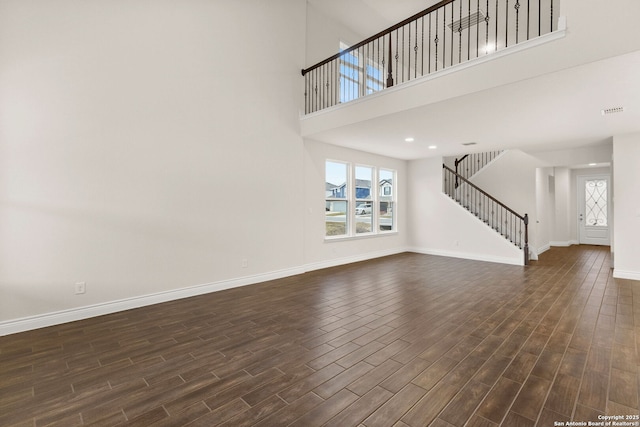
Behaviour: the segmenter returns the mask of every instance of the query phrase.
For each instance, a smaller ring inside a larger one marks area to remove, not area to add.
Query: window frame
[[[325,241],[330,241],[381,236],[397,233],[397,173],[395,169],[326,158],[325,163],[325,228],[324,237]],[[345,202],[346,209],[345,220],[345,233],[337,235],[327,235],[327,223],[328,202]],[[344,197],[327,197],[326,188],[327,184],[339,185],[328,181],[327,168],[329,163],[346,165],[346,180],[344,184],[345,192]],[[370,231],[357,232],[357,220],[356,207],[363,203],[371,204]],[[371,183],[368,197],[358,197],[357,190],[357,168],[368,168],[371,172]],[[391,227],[387,229],[382,229],[380,210],[380,204],[383,200],[391,204],[392,216]],[[391,194],[387,196],[381,196],[381,170],[385,174],[391,173]]]

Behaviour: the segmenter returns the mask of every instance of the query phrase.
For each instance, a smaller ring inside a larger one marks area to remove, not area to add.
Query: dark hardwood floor
[[[599,421],[598,415],[639,415],[640,282],[612,279],[608,247],[576,246],[568,248],[552,248],[527,268],[408,253],[148,307],[0,338],[0,426],[90,425],[188,426],[428,426],[554,426],[554,422]]]

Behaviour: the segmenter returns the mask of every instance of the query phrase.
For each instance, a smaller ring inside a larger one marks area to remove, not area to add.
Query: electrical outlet
[[[248,266],[248,260],[246,259],[242,259],[241,263],[241,267],[243,268],[247,268]]]
[[[76,282],[75,285],[75,293],[76,295],[80,294],[84,294],[86,291],[86,282]]]

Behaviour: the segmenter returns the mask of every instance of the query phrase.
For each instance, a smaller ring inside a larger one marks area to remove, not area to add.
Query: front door
[[[579,240],[580,244],[610,245],[610,200],[609,175],[595,175],[591,176],[577,176],[578,212],[578,224]]]

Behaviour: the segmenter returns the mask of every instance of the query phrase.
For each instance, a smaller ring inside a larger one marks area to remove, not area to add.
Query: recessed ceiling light
[[[407,137],[406,139],[405,137],[405,142],[414,142],[414,138],[412,137]]]
[[[598,164],[596,163],[590,163],[587,165],[591,166],[595,166]]]
[[[437,149],[437,146],[435,145],[431,145],[427,147],[429,148],[428,149],[432,150]]]

